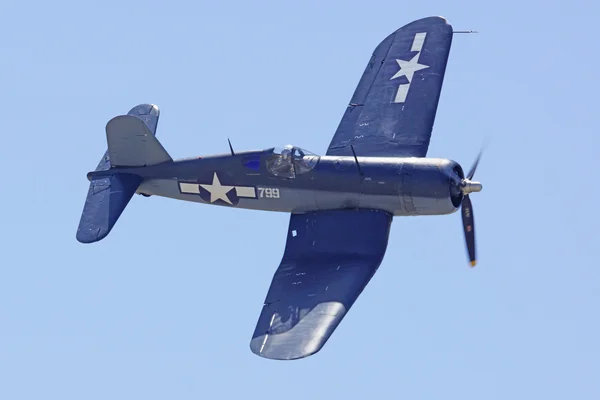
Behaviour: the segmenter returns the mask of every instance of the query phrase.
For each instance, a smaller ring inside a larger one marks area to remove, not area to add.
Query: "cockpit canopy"
[[[318,156],[308,151],[298,147],[290,145],[288,145],[282,148],[275,148],[272,155],[267,159],[266,164],[267,170],[271,173],[276,176],[288,178],[293,178],[297,175],[305,173],[313,169],[317,163],[319,158]]]

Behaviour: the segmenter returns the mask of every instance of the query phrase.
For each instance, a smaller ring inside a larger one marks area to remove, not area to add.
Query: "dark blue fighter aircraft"
[[[321,349],[379,267],[387,247],[389,231],[393,216],[442,215],[461,210],[469,258],[472,266],[476,263],[473,213],[469,193],[482,190],[481,184],[472,180],[480,156],[466,175],[456,161],[426,157],[453,35],[452,26],[443,18],[431,17],[415,21],[401,28],[383,40],[374,51],[325,155],[320,156],[295,146],[254,151],[235,152],[219,155],[173,160],[155,137],[159,108],[150,104],[138,105],[128,113],[110,120],[106,127],[108,150],[94,172],[87,173],[91,182],[76,237],[82,243],[96,242],[107,236],[134,193],[231,207],[291,213],[284,255],[272,281],[250,344],[253,353],[272,359],[295,359],[312,355]]]

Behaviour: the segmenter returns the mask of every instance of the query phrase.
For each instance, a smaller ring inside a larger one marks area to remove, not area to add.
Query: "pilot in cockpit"
[[[284,148],[281,152],[281,156],[282,162],[291,164],[291,159],[292,153],[290,149],[288,148]]]
[[[292,152],[290,148],[286,147],[279,152],[281,153],[271,160],[271,170],[275,175],[283,177],[292,178],[295,176],[294,171],[294,167],[292,161]]]
[[[310,170],[315,166],[318,159],[318,156],[294,146],[289,145],[282,149],[273,150],[273,154],[267,161],[267,169],[274,175],[286,178],[295,178],[296,174],[301,174]]]

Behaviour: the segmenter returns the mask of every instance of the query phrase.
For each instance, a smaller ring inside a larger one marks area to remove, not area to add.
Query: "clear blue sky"
[[[598,399],[600,395],[600,275],[598,257],[598,92],[598,4],[586,1],[428,1],[193,2],[113,1],[95,2],[10,2],[2,4],[0,75],[2,204],[0,282],[0,399],[208,399],[219,398],[354,399]],[[432,15],[443,15],[458,29],[477,29],[480,34],[455,36],[429,155],[454,158],[468,168],[485,139],[491,141],[477,175],[485,190],[473,196],[481,263],[473,270],[468,267],[460,216],[395,218],[383,265],[323,350],[309,359],[290,362],[267,361],[250,353],[249,342],[271,279],[281,258],[289,216],[285,214],[247,211],[135,196],[108,239],[90,246],[77,243],[75,235],[88,185],[85,174],[94,168],[106,148],[104,126],[109,119],[144,101],[161,107],[158,137],[174,158],[227,151],[228,136],[236,149],[253,149],[292,143],[323,154],[374,47],[388,34],[411,20]]]

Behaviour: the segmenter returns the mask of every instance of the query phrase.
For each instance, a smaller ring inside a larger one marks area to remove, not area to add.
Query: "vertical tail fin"
[[[106,133],[108,145],[108,152],[113,167],[140,167],[153,165],[172,161],[172,159],[143,121],[136,116],[128,115],[114,117],[106,124]]]
[[[108,235],[139,186],[143,179],[136,175],[120,173],[116,173],[108,176],[92,177],[76,236],[77,240],[82,243],[92,243],[102,239]],[[105,171],[117,165],[113,162],[146,160],[144,142],[150,143],[150,161],[162,160],[167,161],[164,156],[167,152],[158,144],[164,153],[158,152],[153,144],[159,142],[154,138],[160,113],[157,106],[149,104],[141,104],[130,110],[125,125],[113,124],[111,130],[115,144],[111,145],[111,139],[109,131],[109,125],[119,118],[111,120],[107,126],[107,139],[109,143],[109,148],[97,166],[96,171]],[[123,137],[129,135],[137,145],[133,147],[122,145]],[[135,137],[140,135],[140,131],[144,131],[143,135],[152,138],[145,141],[135,141]],[[131,152],[135,153],[134,157],[127,154]]]

